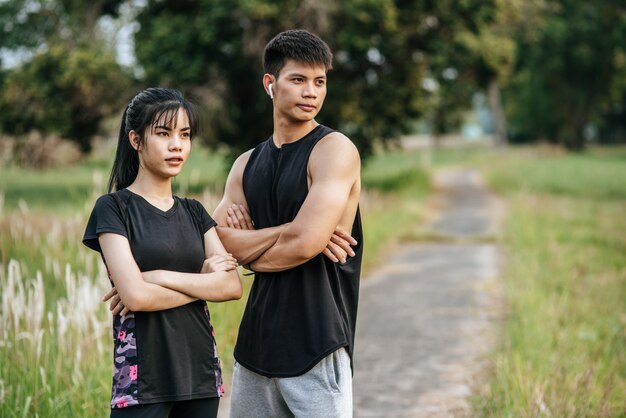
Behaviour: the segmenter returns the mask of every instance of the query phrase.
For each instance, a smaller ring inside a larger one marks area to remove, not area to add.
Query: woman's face
[[[186,112],[183,108],[179,108],[175,118],[169,118],[165,115],[156,123],[146,129],[144,141],[136,146],[133,145],[138,151],[140,163],[140,170],[146,170],[154,176],[161,178],[171,178],[177,176],[180,172],[190,153],[191,147],[191,138],[192,134],[188,117]],[[172,123],[168,124],[168,118]],[[132,137],[131,135],[131,143],[133,143]]]

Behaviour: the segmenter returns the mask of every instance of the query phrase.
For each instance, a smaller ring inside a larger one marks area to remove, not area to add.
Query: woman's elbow
[[[129,310],[133,312],[138,312],[147,310],[146,302],[145,298],[143,298],[138,294],[131,294],[124,297],[120,297],[123,305]]]
[[[243,290],[239,274],[238,274],[237,270],[229,271],[228,278],[225,288],[224,300],[240,300],[243,294]]]

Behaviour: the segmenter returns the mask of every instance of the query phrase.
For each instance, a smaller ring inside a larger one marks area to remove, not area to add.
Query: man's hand
[[[227,210],[228,215],[227,220],[228,227],[237,229],[248,230],[254,230],[254,224],[247,209],[244,205],[240,204],[232,204]]]
[[[129,309],[124,306],[119,296],[115,287],[113,287],[108,293],[103,296],[102,301],[105,302],[110,300],[109,310],[110,310],[112,315],[119,313],[123,316],[130,312]]]
[[[202,268],[201,273],[209,273],[223,271],[229,271],[234,269],[238,267],[238,263],[236,259],[230,254],[216,254],[204,260]]]
[[[337,227],[333,233],[329,242],[323,252],[324,255],[334,262],[338,262],[345,263],[348,255],[351,256],[356,256],[351,246],[357,245],[357,241],[343,230]]]

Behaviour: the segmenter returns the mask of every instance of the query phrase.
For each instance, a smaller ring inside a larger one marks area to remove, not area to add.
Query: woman
[[[220,366],[206,301],[224,301],[241,298],[242,290],[235,259],[225,251],[214,228],[216,224],[198,201],[172,196],[172,178],[179,174],[190,152],[192,139],[198,128],[197,114],[192,106],[178,91],[161,88],[151,88],[137,94],[128,104],[122,118],[116,154],[109,183],[109,193],[98,199],[89,219],[83,239],[84,244],[101,253],[114,288],[105,298],[112,298],[114,351],[114,372],[110,417],[215,417],[223,391]]]

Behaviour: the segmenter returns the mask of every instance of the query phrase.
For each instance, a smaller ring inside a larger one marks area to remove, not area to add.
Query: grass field
[[[0,309],[0,417],[105,416],[109,401],[111,380],[111,357],[110,316],[100,298],[107,290],[108,284],[99,256],[80,244],[86,220],[97,197],[105,192],[112,155],[91,158],[78,166],[41,172],[12,168],[0,169],[0,265],[1,304]],[[429,185],[428,174],[409,157],[382,153],[373,158],[363,170],[364,193],[361,207],[365,233],[366,269],[373,268],[395,242],[416,224],[422,215],[423,198],[427,196]],[[176,194],[196,197],[211,211],[218,203],[225,179],[227,164],[223,156],[195,148],[192,156],[174,186]],[[210,305],[222,362],[228,371],[232,364],[232,351],[246,298],[240,301]],[[247,294],[252,279],[243,277]]]
[[[626,417],[626,149],[596,149],[582,155],[568,155],[546,148],[520,149],[497,158],[483,156],[477,160],[494,189],[509,201],[502,243],[507,254],[503,275],[507,306],[500,349],[492,360],[492,380],[476,403],[481,417]]]
[[[491,360],[490,380],[475,400],[476,416],[501,417],[626,417],[626,181],[626,148],[597,149],[575,156],[547,147],[513,148],[504,154],[492,150],[458,149],[435,151],[431,157],[434,167],[461,164],[480,168],[493,189],[507,201],[508,212],[500,242],[506,254],[502,278],[505,288],[506,310],[501,327],[501,345]],[[71,168],[40,173],[14,169],[1,170],[0,199],[0,284],[2,289],[0,311],[0,417],[104,416],[108,404],[111,375],[110,317],[99,299],[108,286],[98,255],[79,244],[86,218],[97,196],[104,192],[110,161],[102,157]],[[424,216],[430,178],[418,153],[382,153],[372,158],[363,168],[364,191],[361,204],[365,233],[366,273],[384,261],[399,240],[416,236],[412,232]],[[177,193],[195,196],[210,210],[216,206],[224,180],[224,157],[195,149],[192,158],[175,185]],[[232,348],[246,297],[240,301],[210,305],[221,356],[227,368],[232,364]],[[243,278],[248,290],[251,279]]]

